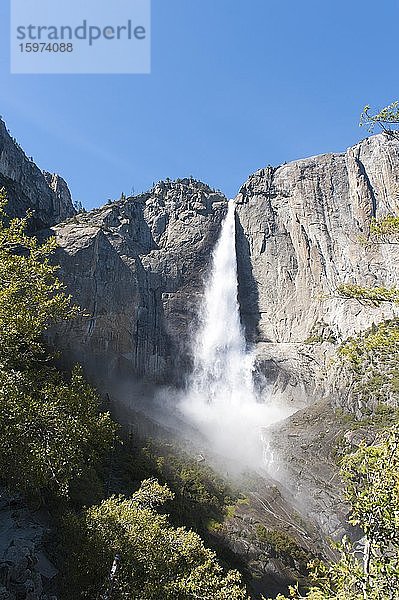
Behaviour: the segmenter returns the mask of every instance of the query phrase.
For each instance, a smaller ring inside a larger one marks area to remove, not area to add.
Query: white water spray
[[[253,384],[254,354],[247,349],[239,313],[236,249],[235,238],[235,203],[230,200],[227,215],[222,226],[220,237],[213,253],[211,272],[206,287],[203,301],[200,312],[200,327],[193,346],[194,367],[187,394],[181,405],[182,411],[188,420],[206,436],[213,450],[244,465],[260,464],[262,460],[261,428],[285,417],[288,412],[272,405],[270,398],[257,398]]]

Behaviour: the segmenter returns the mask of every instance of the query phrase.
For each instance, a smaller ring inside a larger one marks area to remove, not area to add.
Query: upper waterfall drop
[[[228,402],[232,405],[248,401],[254,394],[252,379],[253,363],[252,354],[246,351],[246,343],[240,320],[240,314],[238,300],[238,289],[235,232],[235,203],[229,200],[227,216],[224,221],[219,239],[213,253],[212,268],[206,287],[200,314],[200,328],[194,343],[194,368],[191,380],[191,386],[194,392],[201,395],[203,399],[213,404]]]
[[[270,398],[258,398],[254,388],[253,378],[254,366],[254,354],[247,346],[240,318],[240,310],[238,300],[238,287],[236,246],[235,205],[234,201],[229,201],[227,214],[223,222],[219,239],[213,251],[210,273],[206,282],[203,300],[199,308],[199,329],[193,343],[193,369],[185,396],[180,406],[183,415],[207,438],[212,450],[243,465],[262,464],[261,428],[283,418],[288,413],[272,405]]]

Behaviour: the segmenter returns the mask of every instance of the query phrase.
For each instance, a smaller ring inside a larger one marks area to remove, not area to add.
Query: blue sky
[[[152,75],[9,75],[8,0],[2,0],[0,8],[0,110],[11,132],[40,167],[61,174],[68,181],[74,197],[89,208],[126,194],[142,192],[159,179],[193,176],[221,189],[230,197],[234,196],[249,174],[267,164],[273,165],[314,154],[342,150],[368,134],[358,126],[359,113],[366,103],[379,108],[399,97],[397,30],[399,20],[399,2],[390,0],[380,3],[356,0],[289,0],[152,0]]]

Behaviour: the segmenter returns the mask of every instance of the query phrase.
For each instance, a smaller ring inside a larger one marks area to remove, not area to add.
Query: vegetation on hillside
[[[99,413],[99,399],[94,391],[85,381],[79,369],[75,369],[71,376],[66,376],[54,368],[51,357],[43,345],[42,332],[59,320],[73,317],[77,311],[56,275],[57,267],[51,264],[50,259],[55,247],[53,238],[42,244],[26,234],[27,219],[13,219],[7,224],[4,211],[5,199],[2,193],[0,199],[0,441],[0,472],[2,481],[13,489],[17,489],[40,501],[48,494],[68,496],[72,482],[87,477],[94,479],[102,458],[109,448],[115,428],[108,414]]]
[[[50,258],[55,248],[55,242],[53,238],[40,245],[36,238],[28,236],[26,232],[29,215],[23,219],[14,218],[8,223],[5,211],[6,200],[4,192],[0,191],[0,362],[3,368],[28,370],[32,367],[37,368],[42,364],[46,366],[48,358],[43,345],[42,334],[48,327],[60,320],[71,318],[76,315],[78,308],[72,305],[70,297],[64,293],[64,287],[56,275],[58,267],[51,264]]]
[[[348,374],[351,381],[350,393],[353,399],[366,416],[367,412],[372,412],[380,405],[387,404],[391,407],[399,407],[399,319],[392,319],[373,326],[367,330],[346,340],[339,348],[338,353],[342,360],[342,366]]]
[[[271,530],[262,525],[258,525],[256,529],[256,533],[259,540],[268,547],[272,556],[279,558],[293,567],[295,567],[302,573],[308,575],[308,565],[312,560],[314,555],[300,546],[298,544],[291,536],[284,532],[275,530]]]
[[[175,525],[186,525],[198,532],[203,536],[207,536],[210,523],[223,521],[228,507],[235,504],[240,499],[240,494],[210,467],[204,462],[200,462],[175,444],[160,441],[135,439],[131,447],[125,442],[125,448],[119,451],[119,465],[114,465],[119,471],[119,476],[122,487],[126,488],[133,481],[155,477],[161,483],[167,485],[174,495],[174,501],[166,505],[172,521]]]
[[[215,559],[215,553],[206,549],[199,535],[183,527],[175,528],[170,526],[167,517],[156,512],[156,506],[173,499],[173,495],[167,486],[161,486],[154,480],[145,480],[138,491],[129,498],[113,496],[103,501],[100,505],[89,508],[80,515],[70,515],[64,545],[67,557],[65,598],[73,600],[80,598],[96,598],[101,593],[112,590],[112,600],[140,598],[140,600],[184,600],[188,599],[237,600],[246,599],[247,595],[241,584],[239,574],[235,571],[229,571],[225,574]],[[113,581],[109,579],[109,572],[116,557],[117,570]]]
[[[306,598],[310,600],[397,600],[399,596],[399,426],[397,425],[381,435],[373,445],[362,444],[357,451],[343,457],[341,473],[346,483],[345,496],[351,507],[349,522],[363,531],[363,537],[359,543],[354,546],[345,537],[341,544],[335,544],[341,558],[329,564],[316,562],[311,565],[314,583],[305,596],[300,595],[296,589],[291,589],[291,598]],[[280,595],[278,600],[287,600]]]
[[[71,497],[71,490],[77,490],[84,479],[90,479],[100,485],[98,474],[102,461],[111,444],[115,427],[108,415],[99,413],[99,401],[95,392],[85,381],[80,370],[75,369],[70,379],[53,369],[44,369],[42,365],[37,373],[32,366],[29,372],[0,369],[0,471],[2,481],[10,487],[42,501],[50,495]]]
[[[370,226],[370,235],[373,242],[384,241],[387,243],[392,243],[393,239],[399,234],[399,216],[389,214],[381,218],[372,218]]]

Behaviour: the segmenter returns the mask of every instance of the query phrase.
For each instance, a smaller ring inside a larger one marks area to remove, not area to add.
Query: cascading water
[[[214,252],[212,270],[205,292],[201,317],[201,325],[194,349],[194,371],[192,379],[192,390],[213,406],[227,402],[233,407],[241,404],[253,397],[253,385],[252,381],[253,359],[252,355],[246,351],[246,344],[240,321],[239,308],[237,297],[238,286],[237,281],[237,269],[235,243],[235,204],[230,200],[227,215],[222,228],[220,237]]]
[[[220,236],[213,253],[211,271],[206,285],[204,297],[200,310],[200,327],[193,346],[194,366],[187,393],[181,405],[181,409],[186,418],[208,438],[213,450],[244,465],[262,462],[261,428],[284,417],[287,413],[271,405],[270,398],[257,398],[253,384],[254,354],[248,350],[240,320],[240,314],[237,294],[238,290],[235,230],[235,203],[230,200],[227,215],[223,223]]]

